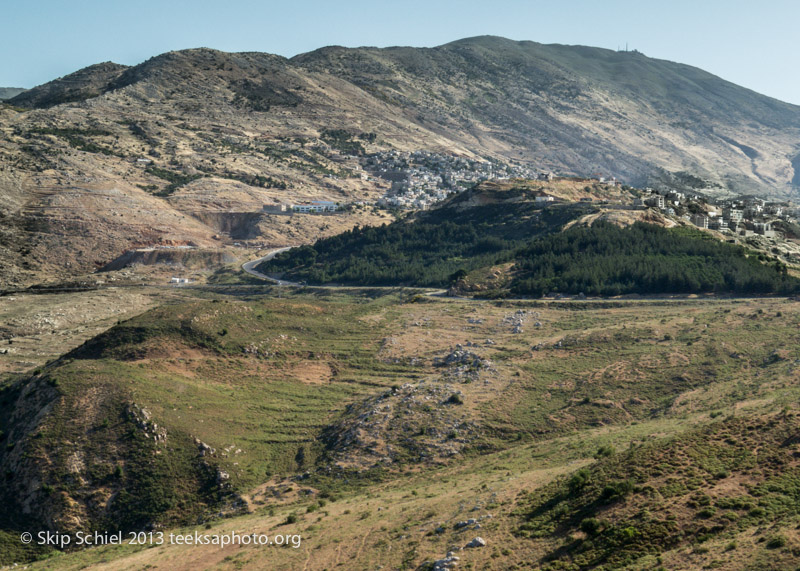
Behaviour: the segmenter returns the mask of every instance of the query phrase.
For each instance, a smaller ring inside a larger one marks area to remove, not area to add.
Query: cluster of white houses
[[[794,220],[787,204],[767,201],[757,197],[744,197],[715,203],[698,193],[686,193],[675,191],[656,192],[651,189],[645,189],[643,198],[637,200],[638,203],[657,208],[671,215],[680,215],[699,228],[731,232],[746,236],[757,234],[770,238],[776,236],[771,224],[777,219]],[[693,213],[683,212],[688,209]]]
[[[407,152],[393,151],[370,154],[364,161],[364,168],[370,171],[373,176],[391,182],[391,189],[376,203],[380,206],[407,209],[426,209],[432,205],[478,182],[489,180],[502,180],[512,178],[537,178],[537,173],[528,167],[487,160],[473,159],[424,151]]]
[[[297,204],[286,204],[264,205],[263,212],[279,214],[282,213],[286,214],[293,213],[314,213],[314,214],[335,212],[340,209],[340,205],[332,201],[328,201],[314,200],[316,201],[305,202]]]

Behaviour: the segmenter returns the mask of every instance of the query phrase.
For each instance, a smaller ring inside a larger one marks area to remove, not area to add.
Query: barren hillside
[[[637,53],[479,37],[428,49],[325,48],[290,59],[263,53],[225,53],[204,48],[163,54],[131,68],[107,61],[21,93],[0,108],[0,259],[4,287],[78,276],[102,267],[134,247],[183,244],[212,249],[235,239],[214,223],[224,213],[256,213],[263,205],[317,199],[347,202],[376,200],[388,189],[390,182],[365,170],[363,156],[373,152],[419,150],[574,174],[615,176],[631,184],[679,183],[688,172],[712,193],[752,192],[787,196],[793,192],[800,134],[800,109],[721,80],[696,68],[650,58]],[[357,217],[343,213],[324,222],[274,217],[242,232],[265,246],[295,244],[361,224],[381,221],[377,215],[363,212]]]

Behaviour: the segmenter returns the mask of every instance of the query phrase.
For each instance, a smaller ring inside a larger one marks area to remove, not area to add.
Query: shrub
[[[594,518],[586,518],[581,522],[580,527],[581,531],[591,536],[599,533],[602,527],[602,523],[598,519]]]
[[[568,482],[568,487],[572,496],[578,495],[584,486],[588,483],[590,476],[590,472],[585,469],[581,469],[571,476]]]
[[[614,446],[609,445],[605,446],[600,446],[594,456],[595,459],[606,457],[613,455],[615,452]]]
[[[457,393],[455,393],[449,397],[446,402],[448,404],[453,404],[460,405],[464,403],[463,399],[461,395]]]
[[[771,538],[767,541],[766,546],[769,549],[775,549],[783,547],[786,545],[787,541],[785,537],[781,535],[776,535]]]
[[[633,491],[633,484],[628,481],[620,481],[616,482],[612,482],[604,487],[601,493],[601,499],[610,502],[623,497]]]
[[[716,508],[710,507],[706,507],[701,510],[697,512],[697,517],[701,518],[706,519],[710,518],[714,516],[716,512]]]

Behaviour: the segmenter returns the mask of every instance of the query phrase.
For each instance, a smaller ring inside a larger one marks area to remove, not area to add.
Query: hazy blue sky
[[[0,25],[0,86],[30,87],[104,60],[132,65],[165,51],[202,46],[228,51],[263,51],[290,56],[327,45],[364,46],[433,46],[469,36],[489,34],[545,43],[580,44],[615,49],[626,44],[650,56],[698,66],[736,83],[777,98],[800,105],[800,75],[796,70],[800,52],[800,3],[795,0],[666,0],[548,0],[440,1],[272,0],[143,0],[122,2],[115,0],[4,0]]]

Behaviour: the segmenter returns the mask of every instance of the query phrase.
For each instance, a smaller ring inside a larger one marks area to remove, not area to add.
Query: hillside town
[[[798,209],[789,202],[770,201],[754,196],[748,196],[716,201],[696,192],[682,192],[674,190],[661,190],[657,191],[647,188],[642,193],[642,197],[635,201],[639,204],[656,208],[669,215],[681,218],[700,228],[730,233],[745,237],[760,235],[766,238],[776,238],[776,226],[797,223]]]
[[[537,178],[538,172],[523,166],[506,164],[499,161],[477,160],[425,151],[401,152],[392,150],[375,153],[367,156],[363,162],[363,168],[374,176],[391,182],[391,189],[377,201],[378,206],[406,209],[426,209],[450,195],[485,180],[503,180],[513,178]]]

